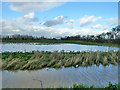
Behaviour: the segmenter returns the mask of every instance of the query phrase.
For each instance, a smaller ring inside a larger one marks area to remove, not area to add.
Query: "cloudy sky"
[[[94,33],[94,35],[109,31],[111,30],[111,28],[117,25],[118,9],[118,3],[116,2],[61,2],[15,2],[3,2],[2,5],[2,17],[0,17],[0,26],[2,23],[2,34],[5,35],[15,34],[28,35],[40,36],[51,37],[56,37],[78,35],[89,35],[87,34],[93,35]]]

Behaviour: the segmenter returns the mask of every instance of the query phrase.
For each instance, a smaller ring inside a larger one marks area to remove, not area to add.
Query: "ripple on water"
[[[43,87],[50,87],[67,86],[72,86],[73,83],[77,83],[81,84],[83,83],[87,85],[93,85],[94,83],[94,86],[104,86],[108,85],[108,82],[111,81],[113,83],[118,83],[118,67],[116,66],[110,65],[105,67],[101,65],[98,67],[95,65],[92,66],[88,67],[83,67],[73,68],[75,67],[66,68],[62,67],[61,69],[46,68],[41,70],[34,70],[29,71],[25,70],[26,71],[21,71],[19,70],[15,72],[11,71],[6,71],[8,70],[2,71],[3,79],[3,88],[12,87],[20,88],[21,87],[26,88],[26,87],[30,88],[34,88],[36,87],[41,88],[39,80],[41,80],[43,84]]]

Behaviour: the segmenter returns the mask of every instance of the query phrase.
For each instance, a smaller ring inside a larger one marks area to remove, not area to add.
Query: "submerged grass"
[[[101,64],[105,66],[111,64],[115,65],[120,62],[119,55],[120,57],[120,50],[115,52],[114,51],[102,52],[99,51],[95,52],[63,52],[65,51],[57,52],[58,51],[50,52],[45,51],[47,52],[42,51],[38,52],[24,52],[26,53],[18,52],[6,52],[2,53],[2,70],[19,70],[17,69],[24,70],[33,70],[45,68],[61,68],[62,66],[66,67],[70,67],[72,66],[77,67],[81,66],[85,67],[90,66],[94,64],[96,64],[98,67]]]

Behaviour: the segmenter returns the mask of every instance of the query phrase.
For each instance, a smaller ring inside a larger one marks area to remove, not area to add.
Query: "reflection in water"
[[[98,67],[95,65],[94,65],[90,67],[82,67],[76,68],[72,67],[68,68],[56,69],[58,70],[51,68],[50,69],[46,68],[41,70],[23,71],[18,70],[17,72],[9,71],[2,71],[2,82],[3,88],[11,87],[14,88],[40,88],[41,86],[41,81],[42,83],[42,87],[50,87],[67,86],[72,86],[73,82],[74,83],[80,84],[83,83],[87,85],[104,86],[108,85],[108,82],[111,81],[113,83],[118,83],[118,66],[116,66],[110,65],[105,67],[101,65]]]
[[[18,51],[22,52],[27,51],[27,52],[34,51],[52,51],[50,52],[55,51],[59,51],[63,50],[68,51],[108,51],[112,50],[116,51],[120,50],[119,48],[115,47],[102,46],[88,45],[73,44],[63,44],[65,43],[61,44],[54,44],[42,45],[44,44],[37,45],[34,43],[28,43],[30,44],[26,43],[28,44],[22,43],[16,43],[12,44],[11,42],[11,44],[5,43],[7,44],[2,44],[2,52],[8,51],[13,52]]]

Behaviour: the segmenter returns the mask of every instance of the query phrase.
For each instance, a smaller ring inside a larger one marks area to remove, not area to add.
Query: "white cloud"
[[[48,37],[54,37],[67,36],[71,36],[80,34],[81,35],[87,35],[87,34],[91,35],[95,34],[99,34],[103,32],[108,32],[106,31],[94,31],[89,29],[85,29],[79,30],[75,29],[61,28],[60,29],[49,27],[44,27],[36,26],[38,27],[34,27],[34,30],[33,34],[35,34]]]
[[[70,19],[70,22],[73,23],[74,21],[74,19]]]
[[[20,30],[18,29],[14,30],[11,31],[15,32],[20,32]]]
[[[100,1],[96,0],[54,0],[55,1],[58,2],[67,2],[65,1],[72,2],[119,2],[119,0],[108,0],[110,1],[106,0],[98,0]],[[53,2],[53,1],[53,0],[2,0],[2,2]]]
[[[75,0],[2,0],[2,2],[66,2],[73,1]]]
[[[2,34],[14,34],[19,31],[21,31],[21,30],[15,23],[10,20],[6,20],[2,19],[4,20],[0,20],[1,22],[0,23],[2,26]]]
[[[91,27],[94,29],[101,29],[103,26],[101,24],[97,24]]]
[[[109,18],[107,21],[109,22],[107,23],[109,26],[113,26],[118,24],[118,18]]]
[[[104,25],[102,29],[105,30],[111,30],[111,27],[106,25]]]
[[[2,33],[5,34],[15,34],[19,33],[23,34],[26,33],[27,35],[27,31],[29,34],[29,31],[33,24],[34,25],[37,21],[38,23],[38,18],[34,17],[34,13],[32,13],[34,12],[30,13],[21,17],[20,17],[13,19],[8,20],[10,19],[2,19],[0,23],[2,26]]]
[[[26,25],[26,24],[31,25],[35,23],[36,22],[38,22],[38,18],[34,17],[34,12],[30,12],[32,13],[27,13],[29,14],[22,16],[24,17],[20,17],[16,19],[15,18],[15,22],[17,22],[17,24],[21,24]]]
[[[74,19],[70,19],[69,21],[66,21],[66,24],[72,28],[74,27],[72,26],[76,23],[74,23]]]
[[[117,25],[118,25],[118,19],[116,18],[107,18],[109,19],[105,19],[101,20],[104,22],[101,24],[97,24],[93,26],[92,25],[92,29],[96,29],[107,30],[111,30],[111,28],[112,28]]]
[[[100,25],[102,24],[97,24],[91,27],[93,29],[101,30],[99,29],[104,30],[111,30],[111,26],[110,26],[106,24]]]
[[[13,10],[24,13],[37,11],[41,11],[40,12],[48,10],[61,5],[65,3],[66,2],[55,2],[57,0],[52,0],[53,2],[11,2],[10,8]]]
[[[23,16],[26,18],[34,18],[34,13],[32,13],[34,12],[30,13],[26,15]]]
[[[49,21],[49,24],[47,20],[45,23],[42,24],[44,25],[48,26],[47,27],[40,25],[42,26],[37,26],[36,23],[39,23],[37,18],[35,17],[33,12],[32,12],[30,13],[29,13],[26,15],[13,19],[2,19],[0,22],[0,26],[2,23],[2,34],[15,34],[30,35],[38,36],[53,37],[71,36],[76,35],[91,35],[95,34],[94,35],[98,34],[109,31],[107,30],[102,29],[94,30],[95,29],[81,27],[80,29],[63,28],[49,27],[52,26],[56,25],[61,24],[63,23],[65,18],[66,18],[68,17],[60,16],[56,17],[52,20]],[[72,23],[76,21],[76,20],[71,19],[66,22]],[[99,26],[101,25],[96,25],[96,29],[98,26],[101,27]],[[106,28],[108,27],[104,25],[103,27]]]
[[[49,20],[45,22],[42,23],[42,25],[44,25],[48,27],[54,26],[60,24],[62,24],[65,18],[67,18],[67,16],[59,16],[53,19],[54,20]]]
[[[20,27],[18,24],[14,24],[12,21],[8,20],[2,20],[2,24],[3,24],[2,26],[3,34],[10,34],[8,35],[12,34],[16,34],[29,35],[39,36],[52,37],[59,37],[66,36],[81,35],[89,35],[87,34],[92,35],[99,34],[105,32],[107,32],[107,30],[102,30],[96,31],[91,29],[87,29],[83,28],[79,30],[80,29],[75,29],[63,28],[59,28],[61,29],[51,27],[47,27],[32,25],[25,25],[24,27]]]
[[[110,30],[99,30],[87,29],[82,29],[81,31],[83,35],[95,35],[108,32]]]
[[[80,19],[79,22],[80,20],[80,25],[81,27],[84,26],[91,24],[101,19],[103,17],[100,16],[98,17],[85,15],[85,16]]]

